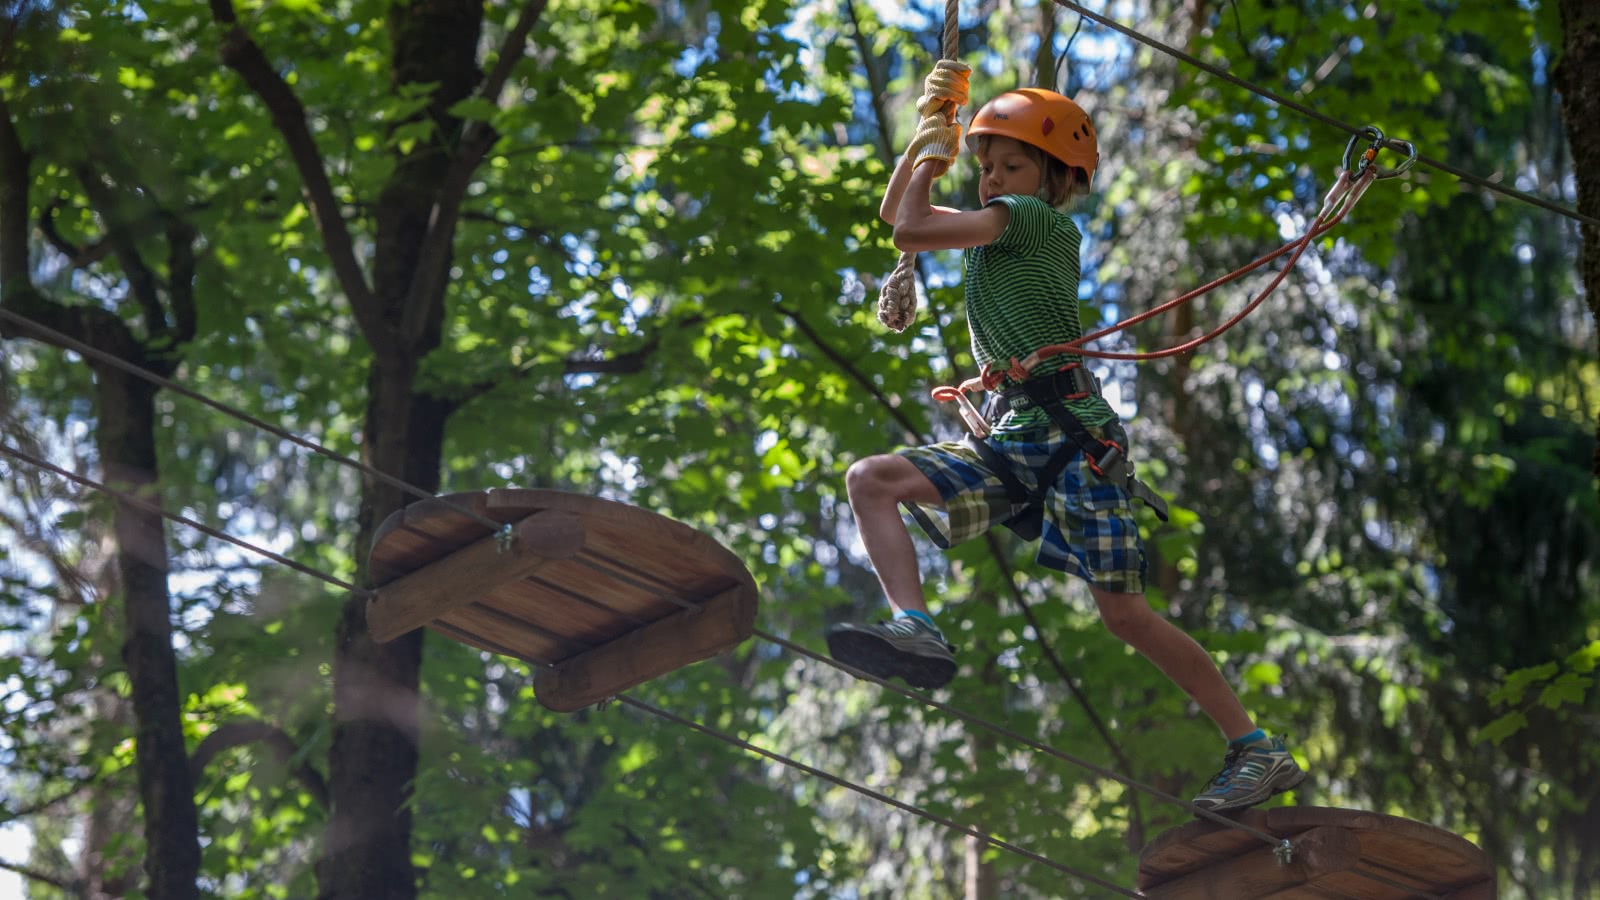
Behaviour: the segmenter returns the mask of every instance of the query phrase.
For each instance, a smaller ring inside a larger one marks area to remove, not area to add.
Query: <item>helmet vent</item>
[[[1055,124],[1052,118],[1045,117],[1041,124],[1041,135],[1047,135],[1049,134],[1054,130]]]

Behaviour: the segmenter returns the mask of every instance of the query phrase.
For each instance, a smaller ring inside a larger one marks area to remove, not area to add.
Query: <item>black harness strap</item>
[[[1042,530],[1043,499],[1046,491],[1057,481],[1077,451],[1084,452],[1092,471],[1106,479],[1122,483],[1130,495],[1149,506],[1163,523],[1168,520],[1167,502],[1135,476],[1134,468],[1121,443],[1096,438],[1066,407],[1064,401],[1099,395],[1099,385],[1093,374],[1080,365],[1074,364],[1045,376],[1029,380],[1005,390],[1002,395],[1012,409],[1042,408],[1070,440],[1054,452],[1041,471],[1037,491],[1029,491],[1012,471],[1010,463],[984,440],[969,435],[966,441],[1001,479],[1014,506],[1026,507],[1003,524],[1026,541],[1038,538]]]

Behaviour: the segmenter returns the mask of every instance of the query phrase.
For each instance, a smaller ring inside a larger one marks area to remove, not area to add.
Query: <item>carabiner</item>
[[[961,388],[946,386],[935,387],[931,393],[934,400],[941,402],[956,402],[963,422],[974,436],[980,439],[988,437],[991,431],[984,417],[970,402]]]
[[[1359,178],[1370,168],[1374,169],[1374,180],[1393,178],[1405,173],[1416,163],[1417,155],[1415,147],[1411,142],[1386,138],[1378,126],[1368,125],[1353,134],[1344,152],[1343,159],[1344,168],[1352,174],[1352,180]],[[1375,167],[1374,163],[1379,150],[1401,148],[1406,151],[1406,158],[1397,166],[1390,168]],[[1354,158],[1355,148],[1364,138],[1370,142],[1368,147],[1360,154],[1359,159]]]

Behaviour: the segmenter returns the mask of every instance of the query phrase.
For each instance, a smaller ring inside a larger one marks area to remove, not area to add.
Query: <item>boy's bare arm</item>
[[[1009,221],[1009,209],[1002,204],[995,204],[976,211],[960,211],[932,207],[929,200],[931,184],[936,175],[933,166],[917,166],[907,173],[902,194],[896,198],[893,241],[897,249],[906,252],[919,252],[944,249],[962,249],[991,243],[1003,233]]]
[[[915,166],[914,160],[908,155],[903,155],[898,161],[892,174],[880,206],[880,218],[887,223],[895,225],[901,201]],[[934,214],[946,214],[958,212],[958,210],[944,207],[930,206]]]

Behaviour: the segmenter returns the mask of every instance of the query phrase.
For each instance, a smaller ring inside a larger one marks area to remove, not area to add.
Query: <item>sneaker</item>
[[[873,625],[839,624],[827,629],[826,638],[830,654],[835,660],[882,679],[898,677],[917,688],[936,689],[948,684],[954,677],[956,666],[953,650],[938,631],[915,617],[904,617]]]
[[[1210,781],[1203,792],[1192,800],[1198,809],[1218,812],[1248,808],[1299,785],[1306,776],[1286,748],[1281,738],[1275,737],[1266,742],[1232,747],[1228,750],[1223,767]]]

